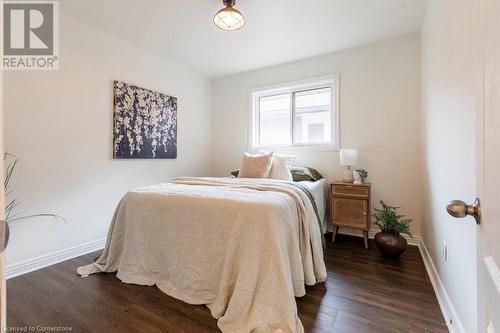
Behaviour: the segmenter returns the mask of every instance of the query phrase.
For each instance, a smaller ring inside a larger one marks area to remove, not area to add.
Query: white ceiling
[[[222,7],[222,0],[65,0],[60,2],[62,11],[130,41],[169,59],[192,68],[210,77],[215,77],[297,60],[384,39],[419,31],[423,20],[427,0],[237,0],[235,7],[241,11],[248,23],[242,30],[234,32],[221,31],[213,25],[212,18],[216,11]]]

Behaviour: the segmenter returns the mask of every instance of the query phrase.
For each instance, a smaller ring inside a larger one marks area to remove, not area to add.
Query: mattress
[[[321,179],[317,181],[300,181],[299,183],[307,187],[313,195],[318,211],[321,221],[323,233],[327,232],[328,228],[327,210],[328,200],[329,183],[325,179]]]

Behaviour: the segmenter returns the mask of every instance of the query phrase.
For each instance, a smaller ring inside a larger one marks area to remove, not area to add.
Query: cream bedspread
[[[117,276],[122,282],[143,285],[154,285],[167,294],[191,304],[205,304],[217,320],[219,328],[224,332],[304,332],[298,316],[294,297],[304,296],[305,292],[304,284],[311,285],[326,280],[326,269],[324,264],[320,228],[311,203],[306,194],[292,184],[282,181],[221,178],[177,178],[174,182],[146,187],[128,192],[121,200],[115,212],[108,234],[106,246],[101,257],[94,263],[78,268],[78,274],[84,276],[100,272],[117,272]]]

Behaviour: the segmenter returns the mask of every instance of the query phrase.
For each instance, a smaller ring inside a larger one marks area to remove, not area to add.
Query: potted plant
[[[403,215],[398,215],[396,211],[399,207],[395,207],[385,204],[384,201],[380,201],[382,209],[375,208],[375,213],[373,216],[375,220],[375,224],[380,228],[381,232],[378,232],[375,236],[375,242],[380,251],[385,255],[394,258],[398,258],[405,250],[407,246],[407,240],[399,234],[407,234],[412,238],[410,226],[412,219],[407,218]]]
[[[56,214],[48,213],[44,213],[25,215],[13,214],[14,210],[20,203],[17,198],[9,200],[8,198],[12,191],[10,188],[10,183],[18,160],[16,156],[8,153],[4,153],[4,162],[7,164],[5,172],[4,185],[4,190],[6,199],[5,214],[5,219],[0,222],[0,236],[3,227],[4,238],[2,243],[0,239],[0,253],[6,249],[9,240],[10,232],[10,224],[17,221],[33,218],[42,217],[50,217],[56,220],[60,220],[66,223],[66,220],[62,217]]]
[[[357,169],[356,171],[358,174],[360,178],[361,182],[361,183],[365,183],[366,180],[368,176],[368,172],[364,169]]]

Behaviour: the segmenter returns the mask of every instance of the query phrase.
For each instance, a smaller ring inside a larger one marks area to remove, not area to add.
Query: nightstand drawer
[[[337,197],[332,199],[333,224],[339,226],[344,226],[354,228],[365,229],[369,228],[369,213],[368,200],[362,199],[358,199]]]
[[[331,186],[332,195],[350,196],[354,197],[367,198],[369,197],[369,187],[365,186],[353,185],[345,185],[335,184]]]

